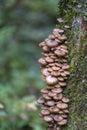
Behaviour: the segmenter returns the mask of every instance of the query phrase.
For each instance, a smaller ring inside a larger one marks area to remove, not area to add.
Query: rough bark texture
[[[58,12],[58,16],[63,18],[64,20],[64,24],[59,25],[57,25],[63,28],[65,27],[63,26],[67,24],[70,25],[70,29],[66,29],[66,34],[68,38],[68,42],[66,43],[69,49],[69,55],[68,59],[71,66],[70,73],[71,71],[71,75],[67,81],[68,85],[64,92],[65,96],[70,98],[71,99],[69,107],[70,111],[68,122],[68,124],[61,129],[64,130],[87,130],[87,1],[85,0],[60,0],[58,4],[60,9],[60,11],[59,9],[60,15]]]

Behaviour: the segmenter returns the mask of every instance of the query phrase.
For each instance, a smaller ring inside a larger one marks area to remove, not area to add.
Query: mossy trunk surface
[[[69,49],[69,53],[68,60],[71,67],[70,70],[71,73],[69,78],[67,82],[68,86],[65,88],[64,93],[65,96],[70,98],[69,110],[70,112],[68,120],[68,124],[66,126],[62,127],[62,130],[87,130],[87,1],[85,0],[60,0],[60,3],[59,1],[58,5],[60,9],[59,12],[58,17],[62,17],[65,23],[57,26],[61,27],[64,29],[65,24],[70,26],[70,29],[65,29],[65,30],[67,37],[67,41],[66,45],[67,45]]]

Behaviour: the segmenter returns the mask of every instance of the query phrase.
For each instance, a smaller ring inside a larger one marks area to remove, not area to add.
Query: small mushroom
[[[61,87],[62,87],[66,86],[66,82],[58,82]]]
[[[40,97],[37,102],[40,104],[43,104],[45,101],[43,97]]]
[[[70,101],[69,98],[67,98],[63,97],[62,100],[64,103],[68,103]]]
[[[62,50],[57,50],[54,52],[57,56],[62,57],[60,56],[65,56],[67,54]]]
[[[64,81],[64,78],[62,77],[58,77],[59,82],[60,81]]]
[[[70,75],[70,72],[69,71],[65,71],[63,72],[67,75]]]
[[[53,106],[49,108],[49,111],[52,113],[58,113],[59,111],[59,109],[55,106]]]
[[[47,122],[51,122],[53,120],[51,116],[44,116],[44,120]]]
[[[48,91],[46,88],[42,88],[44,89],[41,89],[41,93],[45,94],[49,92]]]
[[[58,82],[57,78],[51,76],[47,76],[46,79],[47,84],[50,85],[54,85]]]
[[[67,118],[67,115],[66,114],[62,114],[60,115],[64,118]]]
[[[44,58],[41,58],[37,61],[42,65],[46,65],[47,64]]]
[[[65,103],[57,103],[57,107],[60,109],[65,109],[69,106]]]
[[[50,114],[49,110],[42,110],[41,113],[43,115],[49,115]]]
[[[58,121],[58,125],[62,125],[60,126],[67,124],[67,120],[65,119],[61,120],[59,123]]]
[[[51,63],[55,60],[51,59],[53,58],[47,57],[45,58],[46,62]]]
[[[42,47],[46,45],[45,42],[41,42],[39,45],[39,47]]]
[[[48,47],[53,48],[51,47],[56,47],[58,44],[59,43],[54,40],[48,39],[46,39],[45,42]]]
[[[55,104],[56,103],[52,100],[50,100],[46,102],[46,105],[50,106],[54,106]]]
[[[42,48],[44,52],[49,52],[50,50],[48,46],[43,46]]]
[[[51,90],[53,92],[58,94],[62,92],[64,90],[61,88],[55,88]]]
[[[47,68],[42,68],[41,71],[44,76],[47,76],[51,73],[49,73]]]
[[[55,71],[59,70],[61,68],[59,67],[54,66],[51,68]]]
[[[60,94],[58,94],[52,98],[55,100],[60,100],[64,97],[63,96],[60,92]]]
[[[54,118],[54,120],[59,122],[64,119],[63,118],[63,117],[59,115],[55,115]]]
[[[69,111],[70,110],[65,109],[63,110],[65,114],[66,112],[68,115]]]
[[[55,85],[56,88],[60,88],[60,85],[58,84]]]
[[[69,65],[65,65],[61,68],[64,70],[66,70],[70,68],[70,66]]]
[[[52,92],[50,92],[49,91],[48,96],[52,97],[56,96],[56,93]]]
[[[43,98],[46,100],[51,100],[51,97],[48,96],[48,94],[43,94]]]

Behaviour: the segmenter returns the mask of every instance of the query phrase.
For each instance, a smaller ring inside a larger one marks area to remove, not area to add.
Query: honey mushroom
[[[67,39],[65,35],[64,34],[64,30],[60,30],[62,29],[55,28],[53,31],[53,33],[49,35],[47,39],[39,44],[39,47],[41,47],[43,51],[42,53],[43,57],[44,58],[40,58],[38,61],[41,66],[41,72],[44,77],[45,81],[47,86],[45,88],[41,89],[42,97],[41,96],[38,100],[38,103],[42,105],[40,116],[44,121],[48,123],[48,129],[46,130],[61,130],[61,126],[67,124],[67,119],[69,111],[68,108],[68,104],[70,100],[69,99],[64,97],[62,93],[65,86],[67,86],[66,81],[66,80],[70,74],[69,71],[70,66],[68,65],[66,57],[68,53],[68,49],[66,45],[64,45],[64,44]],[[60,18],[56,20],[60,23],[61,23],[64,21]]]

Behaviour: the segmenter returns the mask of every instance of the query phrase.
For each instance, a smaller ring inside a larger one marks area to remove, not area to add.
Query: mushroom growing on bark
[[[61,130],[61,126],[67,124],[67,117],[69,112],[68,107],[69,99],[63,96],[62,92],[64,87],[67,86],[66,81],[70,73],[69,74],[69,70],[70,66],[68,65],[66,57],[68,53],[68,49],[66,45],[65,46],[65,41],[67,40],[66,36],[64,34],[64,30],[58,29],[60,28],[55,28],[53,31],[53,33],[49,35],[47,39],[45,39],[45,41],[39,44],[43,51],[43,58],[40,58],[38,62],[40,63],[41,67],[41,71],[47,85],[46,87],[41,90],[42,95],[43,96],[39,98],[38,103],[41,104],[42,104],[42,109],[40,115],[40,117],[44,119],[44,121],[48,123],[48,130]],[[60,18],[59,17],[58,22],[62,22],[64,21]]]

